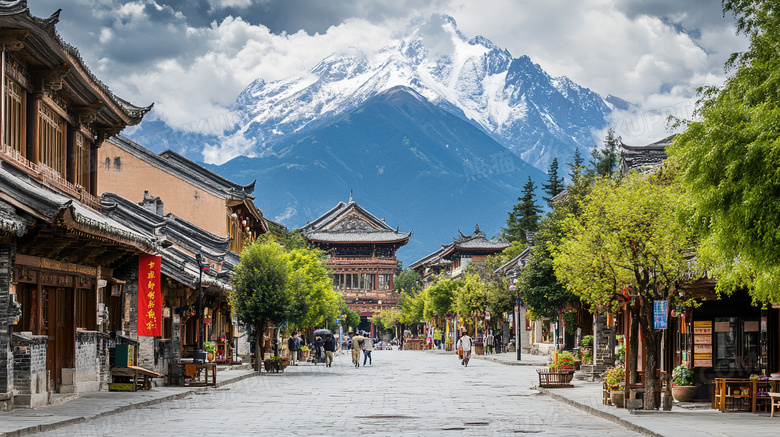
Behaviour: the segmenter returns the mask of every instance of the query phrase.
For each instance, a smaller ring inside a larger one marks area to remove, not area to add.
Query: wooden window
[[[39,113],[40,122],[39,125],[39,140],[40,162],[56,171],[62,176],[64,173],[64,148],[65,144],[64,137],[64,123],[61,117],[45,105],[41,105]]]
[[[385,274],[379,274],[378,277],[378,290],[388,290],[390,286],[391,279],[391,275]]]
[[[5,106],[6,116],[2,129],[3,133],[2,137],[3,145],[11,148],[20,153],[24,153],[22,150],[24,142],[24,124],[25,120],[24,113],[24,92],[21,86],[9,78],[5,76]]]
[[[89,190],[90,174],[90,159],[91,145],[87,138],[79,132],[75,134],[74,178],[73,182]]]
[[[361,280],[362,284],[362,288],[366,290],[374,290],[375,288],[375,275],[373,274],[362,274]]]

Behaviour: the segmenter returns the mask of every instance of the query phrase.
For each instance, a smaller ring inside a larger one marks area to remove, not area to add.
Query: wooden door
[[[46,311],[47,315],[46,326],[49,339],[47,354],[47,369],[50,373],[50,378],[54,384],[52,388],[58,391],[62,383],[62,368],[75,368],[75,321],[74,290],[67,288],[54,288],[46,287],[44,291],[46,298],[47,306]]]

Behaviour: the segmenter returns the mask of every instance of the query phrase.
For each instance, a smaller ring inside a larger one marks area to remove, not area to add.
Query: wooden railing
[[[86,191],[83,187],[72,184],[62,177],[58,172],[43,164],[37,164],[30,161],[23,156],[17,151],[9,146],[4,145],[0,147],[0,155],[10,163],[39,177],[44,184],[54,188],[75,199],[84,205],[100,212],[101,206],[100,199]]]

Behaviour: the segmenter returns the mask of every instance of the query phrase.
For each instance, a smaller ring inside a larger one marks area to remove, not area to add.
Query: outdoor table
[[[727,399],[733,399],[740,400],[749,398],[752,412],[757,411],[757,394],[759,386],[766,386],[771,391],[777,391],[779,381],[773,380],[751,380],[748,378],[716,378],[714,382],[712,404],[712,408],[725,412]],[[749,387],[749,393],[744,393],[743,387]],[[738,389],[740,393],[736,393]]]
[[[205,371],[204,380],[202,381],[199,380],[194,382],[190,382],[189,386],[210,386],[216,387],[217,363],[203,363],[201,364],[185,364],[185,374],[198,374],[201,369]],[[209,373],[211,373],[211,382],[209,382]]]

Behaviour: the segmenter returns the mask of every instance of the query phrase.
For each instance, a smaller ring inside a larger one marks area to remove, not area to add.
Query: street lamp
[[[194,362],[199,363],[197,362],[203,363],[206,359],[206,353],[203,349],[204,328],[203,323],[203,311],[202,302],[203,298],[202,285],[202,275],[204,270],[210,270],[210,266],[204,259],[200,253],[197,253],[195,258],[199,269],[198,286],[199,295],[198,300],[198,327],[197,346],[197,350],[195,351]]]

